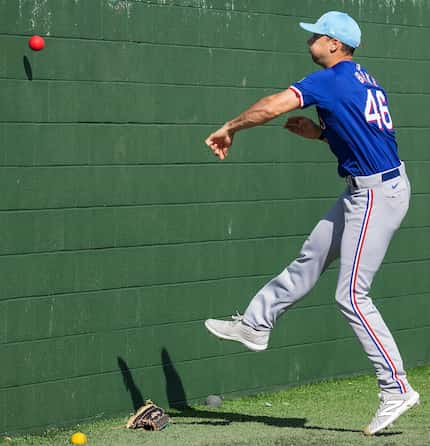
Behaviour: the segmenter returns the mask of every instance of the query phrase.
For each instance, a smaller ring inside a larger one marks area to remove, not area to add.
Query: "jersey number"
[[[386,98],[384,94],[381,90],[376,90],[376,100],[372,90],[368,89],[367,99],[366,103],[365,114],[366,120],[370,123],[377,122],[379,128],[382,130],[385,128],[389,130],[393,130],[393,125],[391,116],[388,109],[387,104]]]

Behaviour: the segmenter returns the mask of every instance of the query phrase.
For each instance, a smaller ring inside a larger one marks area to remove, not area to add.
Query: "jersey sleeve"
[[[299,81],[292,84],[289,88],[295,93],[299,100],[301,108],[305,108],[314,105],[331,110],[335,101],[335,80],[334,73],[329,69],[324,69],[311,74]]]

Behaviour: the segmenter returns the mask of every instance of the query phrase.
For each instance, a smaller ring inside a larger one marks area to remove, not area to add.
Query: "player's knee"
[[[338,287],[336,291],[335,298],[337,304],[343,313],[348,313],[355,310],[353,308],[360,307],[364,307],[372,302],[368,295],[368,289],[364,290],[354,290],[347,287]]]

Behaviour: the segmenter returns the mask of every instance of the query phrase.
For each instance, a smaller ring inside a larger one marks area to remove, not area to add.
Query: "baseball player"
[[[233,317],[233,321],[209,319],[205,322],[206,328],[218,338],[238,341],[253,351],[261,351],[267,348],[270,333],[279,317],[312,289],[320,276],[333,260],[340,257],[340,268],[335,297],[341,311],[355,333],[368,357],[375,367],[380,393],[380,406],[364,433],[370,436],[384,429],[406,411],[419,403],[419,395],[409,384],[398,348],[390,332],[368,294],[374,276],[381,264],[393,235],[400,225],[408,209],[410,196],[410,186],[403,162],[399,159],[393,124],[385,91],[363,66],[353,61],[353,52],[360,45],[361,33],[359,26],[350,16],[342,12],[330,11],[320,17],[315,24],[300,23],[301,27],[313,34],[307,41],[312,60],[323,68],[294,83],[285,91],[263,98],[212,134],[204,141],[222,161],[227,155],[237,131],[262,124],[284,113],[315,105],[319,118],[319,125],[303,116],[290,117],[284,127],[299,136],[326,142],[338,160],[338,174],[346,179],[346,189],[316,226],[305,242],[298,257],[277,276],[266,284],[251,301],[243,316]]]

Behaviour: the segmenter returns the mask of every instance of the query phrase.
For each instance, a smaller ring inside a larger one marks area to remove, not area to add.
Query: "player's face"
[[[319,34],[314,34],[308,39],[307,43],[309,47],[309,51],[314,62],[322,66],[325,66],[325,61],[330,54],[330,43],[332,39],[328,36]]]

